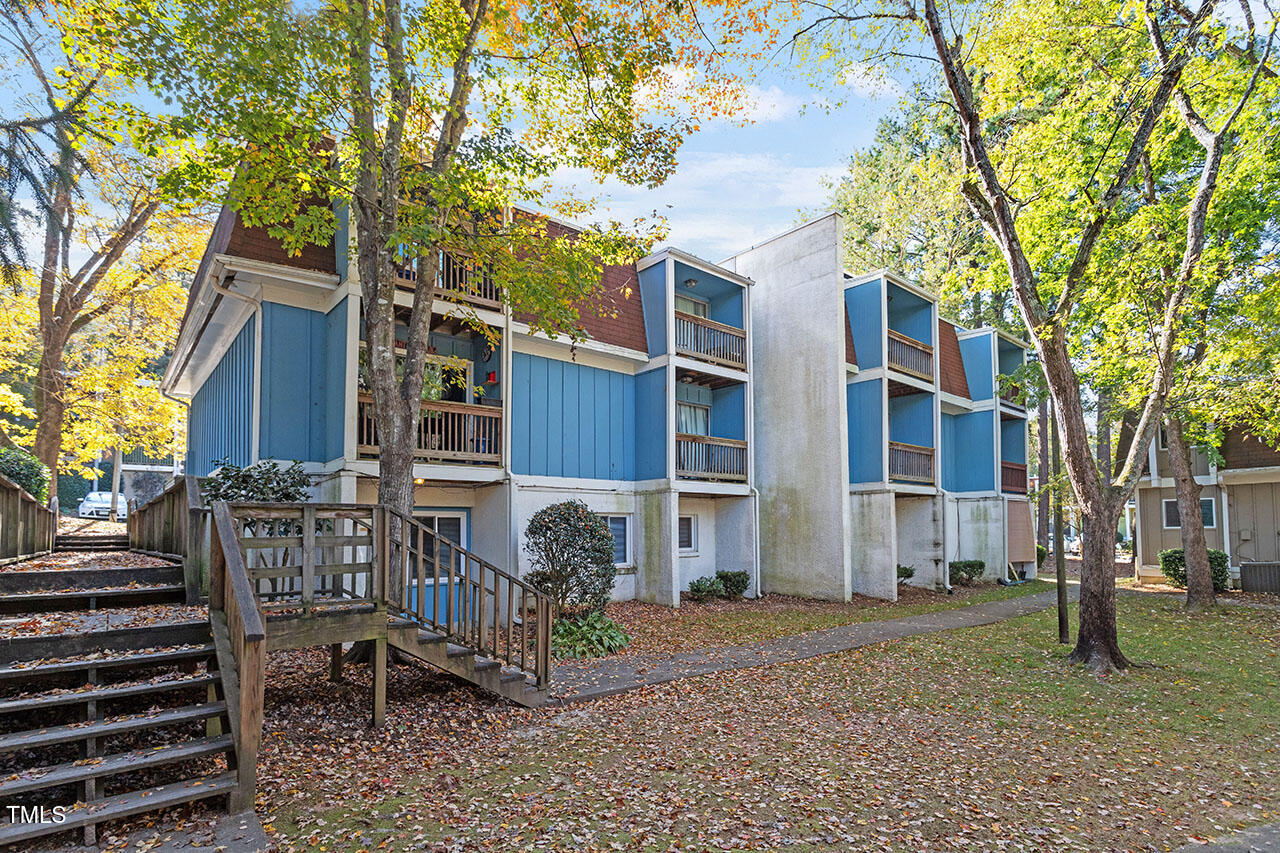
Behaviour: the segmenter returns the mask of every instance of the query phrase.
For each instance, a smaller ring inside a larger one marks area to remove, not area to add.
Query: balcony
[[[494,281],[490,271],[473,259],[461,257],[447,252],[442,253],[440,268],[433,292],[435,297],[449,301],[462,301],[478,307],[501,311],[502,306],[500,289]],[[397,267],[397,287],[408,290],[416,289],[419,275],[417,269],[411,266]]]
[[[696,359],[745,371],[747,366],[745,331],[701,317],[675,310],[675,352]]]
[[[1001,491],[1019,494],[1026,494],[1028,490],[1027,465],[1018,463],[1001,461]]]
[[[417,427],[415,458],[423,462],[481,465],[502,465],[502,407],[440,401],[422,403],[422,413]],[[372,396],[359,395],[357,411],[357,455],[361,458],[377,458],[380,452]]]
[[[935,481],[933,448],[898,442],[889,441],[889,480],[932,485]]]
[[[887,350],[889,367],[904,373],[929,382],[933,382],[933,348],[929,345],[916,340],[889,328]]]
[[[683,478],[735,482],[745,482],[747,478],[747,441],[681,433],[676,434],[676,475]]]
[[[1025,411],[1025,406],[1020,402],[1018,398],[1021,393],[1021,389],[1018,385],[1011,383],[1004,384],[999,394],[1001,401],[1006,405],[1020,411]],[[1003,377],[1003,374],[998,380]]]

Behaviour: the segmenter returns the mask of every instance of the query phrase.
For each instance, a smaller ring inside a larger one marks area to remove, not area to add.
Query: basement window
[[[684,515],[678,517],[678,547],[682,554],[691,555],[696,554],[698,550],[698,527],[696,515]]]
[[[1179,529],[1181,525],[1177,499],[1166,499],[1162,501],[1163,509],[1164,529]],[[1216,528],[1216,505],[1213,498],[1202,498],[1200,502],[1203,526],[1207,529]]]

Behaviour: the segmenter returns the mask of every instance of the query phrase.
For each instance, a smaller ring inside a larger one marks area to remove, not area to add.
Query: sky
[[[667,218],[669,233],[666,243],[715,263],[794,226],[805,216],[828,208],[830,192],[823,182],[838,178],[852,154],[872,141],[878,119],[893,111],[902,92],[893,82],[854,82],[845,88],[840,105],[829,104],[830,92],[811,91],[804,82],[780,76],[761,78],[749,87],[752,123],[742,126],[716,121],[691,136],[681,148],[675,173],[663,186],[651,190],[614,183],[596,188],[577,175],[564,175],[561,182],[587,192],[600,193],[601,203],[592,219],[613,218],[626,222],[656,213]]]

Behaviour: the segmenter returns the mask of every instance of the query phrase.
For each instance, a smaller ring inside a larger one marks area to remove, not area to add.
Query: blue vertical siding
[[[1001,461],[1027,465],[1027,455],[1025,421],[1020,418],[1000,420],[1001,444]]]
[[[888,284],[888,306],[887,311],[889,328],[918,341],[932,345],[935,337],[932,318],[932,303],[909,291],[896,285]]]
[[[343,298],[325,317],[325,420],[323,462],[342,457],[344,452],[344,430],[347,406],[346,390],[347,352],[347,325],[350,298]]]
[[[625,480],[635,479],[636,439],[636,384],[634,376],[518,352],[513,355],[511,412],[512,434],[512,470],[518,474]]]
[[[638,277],[649,356],[654,357],[667,353],[667,298],[665,272],[666,268],[665,262],[660,262],[639,272]]]
[[[941,476],[943,488],[949,491],[994,491],[994,411],[983,411],[954,415],[942,414]]]
[[[934,447],[933,432],[933,396],[927,393],[920,393],[889,398],[889,440],[927,447]]]
[[[746,440],[746,386],[742,383],[722,387],[712,391],[712,401],[710,431],[716,437],[740,440]]]
[[[882,409],[883,391],[880,379],[847,384],[846,389],[849,451],[849,475],[851,483],[881,482],[883,478],[882,454],[884,446]]]
[[[253,367],[254,359],[254,318],[250,317],[210,375],[192,398],[189,412],[187,472],[204,477],[214,468],[217,460],[227,458],[236,465],[251,464]]]
[[[635,470],[637,479],[652,479],[663,478],[668,475],[667,457],[668,443],[666,368],[659,368],[643,373],[637,374],[635,378],[635,447],[636,459]]]
[[[1002,339],[997,338],[999,374],[1004,375],[1012,374],[1024,364],[1024,351]]]
[[[993,371],[991,347],[991,333],[986,333],[958,340],[971,399],[977,401],[993,399]]]
[[[882,364],[881,297],[882,280],[876,279],[844,290],[846,306],[858,361],[860,369],[878,368]]]
[[[263,303],[263,312],[260,453],[261,458],[321,462],[328,461],[329,443],[333,437],[327,424],[335,406],[330,404],[329,319],[322,313],[275,303]]]

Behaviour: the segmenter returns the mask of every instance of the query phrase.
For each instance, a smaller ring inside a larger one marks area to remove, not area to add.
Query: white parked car
[[[93,518],[108,519],[110,515],[111,492],[96,491],[88,493],[79,505],[77,514],[81,518]],[[128,513],[127,503],[122,493],[118,499],[116,519],[120,521],[126,521]]]

